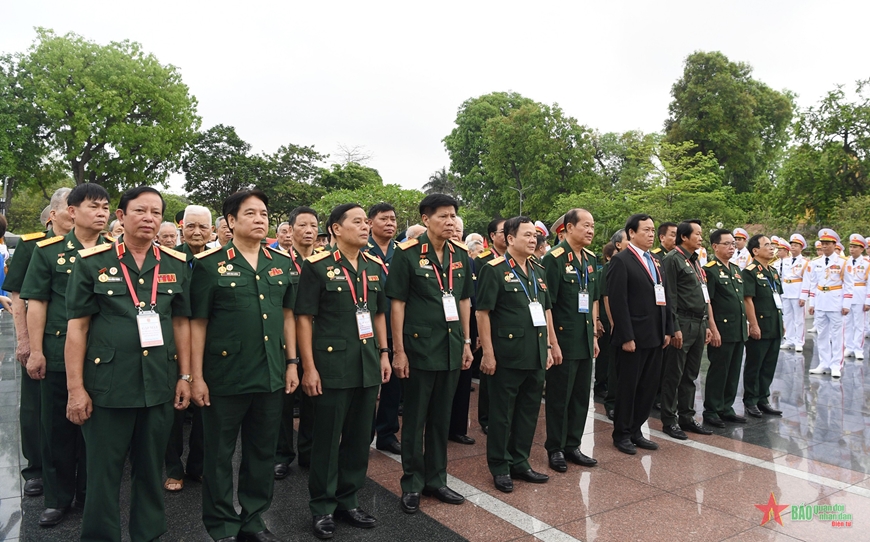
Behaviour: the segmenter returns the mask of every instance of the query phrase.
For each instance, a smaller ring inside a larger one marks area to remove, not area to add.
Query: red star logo
[[[770,497],[767,504],[756,504],[754,506],[764,513],[764,517],[761,523],[762,526],[766,524],[769,520],[774,520],[782,526],[783,524],[781,513],[784,510],[788,508],[788,505],[777,505],[773,492],[771,492]]]

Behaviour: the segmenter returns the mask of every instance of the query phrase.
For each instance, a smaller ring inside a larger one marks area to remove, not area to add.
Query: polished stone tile
[[[868,478],[864,472],[860,472],[830,464],[829,462],[825,462],[805,457],[787,454],[773,459],[772,463],[778,466],[789,467],[798,471],[820,476],[848,484],[856,484]]]
[[[10,498],[0,499],[0,541],[5,540],[13,540],[19,537],[22,519],[21,504],[20,498],[14,497]]]
[[[421,506],[421,511],[457,534],[470,540],[484,541],[488,540],[495,541],[522,539],[528,537],[527,533],[501,518],[469,501],[461,505],[449,505],[424,497]]]
[[[831,521],[822,520],[816,515],[809,521],[795,521],[789,516],[783,516],[783,526],[773,522],[768,522],[762,528],[778,533],[782,533],[799,539],[813,542],[825,540],[837,541],[842,540],[869,540],[870,536],[866,528],[866,518],[870,516],[870,499],[842,491],[827,495],[812,502],[782,502],[789,505],[842,505],[844,514],[851,514],[853,525],[849,527],[834,527]]]
[[[0,406],[0,423],[18,423],[18,407],[17,403],[17,404]]]
[[[724,542],[799,542],[804,539],[794,538],[783,533],[777,532],[758,526],[757,526],[725,540]]]
[[[20,470],[18,466],[9,466],[0,468],[0,499],[4,499],[12,497],[21,497],[22,484],[23,484],[20,474]]]

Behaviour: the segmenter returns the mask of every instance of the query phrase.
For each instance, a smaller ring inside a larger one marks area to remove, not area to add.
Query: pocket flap
[[[498,336],[509,339],[521,337],[524,335],[524,328],[512,328],[502,327],[498,329]]]
[[[346,350],[346,340],[337,338],[325,337],[318,337],[315,342],[315,349],[329,352],[339,350]]]
[[[431,327],[420,326],[412,325],[404,325],[404,334],[410,336],[414,338],[425,337],[431,337],[432,329]]]
[[[113,283],[96,282],[94,285],[94,292],[97,294],[111,296],[123,295],[127,293],[127,286],[122,282],[111,282]]]
[[[233,288],[239,286],[243,286],[247,284],[247,279],[243,277],[239,276],[240,277],[219,277],[217,283],[219,287]]]
[[[101,346],[88,347],[86,358],[88,362],[98,365],[100,364],[109,363],[113,360],[115,349],[111,347]]]
[[[209,344],[209,354],[218,355],[225,357],[231,354],[236,354],[240,352],[241,348],[241,341],[214,341]]]

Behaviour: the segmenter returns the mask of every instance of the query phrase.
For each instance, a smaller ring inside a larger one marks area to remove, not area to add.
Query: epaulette
[[[749,265],[745,267],[745,269],[750,271],[754,269],[755,268],[755,264],[749,264]]]
[[[87,249],[83,249],[79,251],[79,256],[82,258],[86,258],[93,255],[109,250],[114,246],[110,243],[103,243],[105,244],[96,245]]]
[[[414,238],[401,243],[398,243],[398,247],[402,250],[405,250],[418,244],[419,240],[415,238]]]
[[[663,250],[659,247],[656,248],[651,250],[650,252],[654,254],[657,254],[661,252]]]
[[[113,243],[117,240],[114,237],[107,234],[106,234],[102,236],[105,240],[111,243]]]
[[[534,256],[530,256],[528,260],[542,269],[546,268],[545,267],[541,261],[535,257]]]
[[[555,258],[556,258],[560,256],[565,252],[563,247],[557,247],[548,252]]]
[[[505,260],[504,256],[500,256],[488,262],[488,265],[493,266],[495,266],[505,261]]]
[[[468,252],[468,247],[464,243],[456,241],[451,240],[450,242],[454,245]]]
[[[269,246],[267,248],[276,253],[288,258],[291,258],[289,252],[286,251],[280,248],[277,248]]]
[[[328,250],[324,250],[319,253],[314,254],[310,256],[304,260],[311,263],[315,263],[324,259],[331,255],[331,252],[327,251]]]
[[[325,247],[321,246],[317,247],[314,250],[315,253],[319,253],[325,251]]]
[[[224,247],[218,246],[212,248],[199,253],[195,255],[195,258],[200,259],[215,253],[221,250]]]
[[[382,260],[377,256],[373,254],[369,253],[362,253],[364,254],[364,258],[366,258],[380,265],[384,265]]]
[[[484,258],[492,254],[491,250],[490,249],[486,249],[477,256],[478,260],[480,258]]]
[[[47,233],[43,231],[44,232],[37,232],[26,234],[21,235],[20,238],[23,241],[30,241],[43,238],[47,236]]]
[[[168,255],[173,257],[183,262],[187,262],[187,256],[185,253],[160,245],[159,248],[160,250]]]
[[[47,246],[61,241],[65,238],[62,236],[57,236],[37,242],[37,246],[41,248],[42,247]]]
[[[588,254],[591,256],[596,257],[596,254],[592,251],[587,248],[584,247],[583,250]]]
[[[712,267],[716,265],[722,265],[716,260],[712,260],[706,263],[704,267]]]

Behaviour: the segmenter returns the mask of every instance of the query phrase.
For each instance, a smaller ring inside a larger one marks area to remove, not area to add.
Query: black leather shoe
[[[394,440],[385,444],[380,444],[375,447],[379,450],[386,451],[397,455],[401,455],[401,446],[399,442]]]
[[[313,534],[320,539],[330,539],[333,537],[335,530],[335,522],[332,514],[325,515],[317,515],[313,517]]]
[[[417,512],[419,508],[420,494],[416,492],[407,492],[402,494],[401,501],[401,505],[402,509],[405,513],[412,514]]]
[[[607,410],[607,412],[606,414],[608,419],[612,421],[614,420],[615,414],[614,410],[612,408],[611,410]]]
[[[422,494],[426,496],[434,497],[440,501],[448,504],[457,505],[461,504],[465,502],[465,497],[464,497],[455,491],[446,486],[435,490],[424,488]]]
[[[31,497],[35,496],[39,496],[43,494],[43,482],[42,478],[34,478],[26,481],[25,483],[23,491],[25,495]]]
[[[502,474],[493,476],[495,488],[505,493],[509,493],[513,491],[513,483],[510,476]]]
[[[724,415],[721,415],[721,419],[728,422],[745,424],[748,421],[745,417],[734,414],[728,414]]]
[[[241,533],[237,536],[238,542],[282,542],[280,538],[279,538],[267,529],[265,529],[257,533]]]
[[[697,434],[706,435],[711,435],[713,432],[710,430],[705,428],[695,420],[690,421],[692,422],[687,423],[683,423],[679,424],[681,429],[684,431],[692,432]]]
[[[782,411],[773,408],[770,404],[766,403],[758,403],[757,408],[762,412],[771,415],[780,416],[782,415]]]
[[[759,409],[758,407],[753,405],[754,406],[746,406],[744,410],[747,415],[757,418],[761,418],[762,417],[762,413]]]
[[[466,435],[460,435],[456,434],[454,435],[449,435],[448,440],[456,442],[465,445],[475,445],[475,439]]]
[[[481,428],[482,431],[485,435],[488,434],[488,425],[482,425]]]
[[[225,537],[217,540],[216,542],[237,542],[238,538],[235,536],[228,536],[230,537]]]
[[[276,463],[274,466],[274,480],[281,480],[287,477],[290,473],[289,469],[289,465],[286,463]]]
[[[337,519],[340,519],[352,526],[359,528],[374,528],[378,520],[360,508],[358,507],[350,510],[336,510],[333,516]]]
[[[562,451],[557,451],[549,454],[549,467],[554,470],[558,472],[567,472],[568,469],[565,457]]]
[[[658,444],[642,436],[638,436],[631,439],[631,443],[635,445],[636,447],[648,450],[656,450],[659,448]]]
[[[673,438],[680,440],[686,440],[687,438],[686,434],[682,431],[678,425],[665,425],[662,430],[665,434]]]
[[[58,525],[63,519],[68,509],[67,507],[55,509],[53,508],[48,508],[43,511],[37,523],[42,527],[52,527]]]
[[[627,439],[620,441],[614,441],[614,445],[620,452],[631,455],[635,455],[637,452],[635,443],[634,444]]]
[[[709,417],[704,419],[704,423],[711,426],[719,428],[724,428],[726,423],[720,418],[715,418]]]
[[[565,457],[572,462],[578,465],[586,467],[591,467],[597,465],[598,461],[594,459],[587,456],[580,451],[578,447],[574,449],[565,451]]]
[[[549,476],[545,474],[539,473],[531,469],[529,469],[523,472],[517,472],[511,473],[510,477],[513,479],[519,479],[531,483],[541,484],[545,483],[549,480]]]

